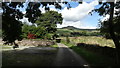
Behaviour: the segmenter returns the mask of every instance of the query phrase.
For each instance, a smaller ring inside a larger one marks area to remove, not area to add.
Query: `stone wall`
[[[24,40],[20,41],[16,41],[16,42],[18,45],[27,46],[45,46],[54,45],[56,43],[54,41],[44,40]]]

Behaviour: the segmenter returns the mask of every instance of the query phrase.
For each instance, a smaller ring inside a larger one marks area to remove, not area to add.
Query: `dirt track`
[[[86,66],[86,68],[89,68],[89,64],[81,57],[72,50],[67,47],[66,45],[59,43],[58,42],[59,49],[57,55],[56,60],[54,65],[59,66]]]

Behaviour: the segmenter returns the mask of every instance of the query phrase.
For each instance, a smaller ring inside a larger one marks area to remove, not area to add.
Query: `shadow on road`
[[[18,66],[23,67],[27,67],[25,66],[30,67],[28,66],[32,67],[31,66],[33,67],[36,66],[34,67],[39,66],[53,66],[54,58],[56,58],[57,52],[58,51],[57,48],[47,47],[28,47],[30,48],[26,48],[21,50],[17,49],[13,50],[6,50],[2,52],[2,58],[3,56],[2,61],[2,67],[7,67],[5,68],[10,67],[20,67]]]
[[[2,68],[15,67],[23,67],[21,68],[26,67],[71,67],[69,66],[76,67],[82,67],[84,68],[83,64],[82,66],[81,63],[82,65],[81,61],[84,62],[80,59],[77,58],[79,57],[75,57],[73,53],[69,51],[69,49],[65,47],[56,48],[50,47],[28,47],[30,48],[18,49],[20,48],[13,50],[3,50],[2,55],[3,53],[2,57],[3,55],[2,62]]]
[[[20,68],[27,67],[53,67],[51,68],[58,67],[70,67],[77,68],[75,67],[84,68],[90,68],[88,63],[80,56],[74,52],[74,51],[63,44],[59,43],[58,44],[58,48],[52,47],[30,47],[22,49],[18,49],[20,48],[13,50],[3,50],[2,55],[3,56],[2,61],[2,68],[18,67],[22,67]],[[93,67],[96,68],[98,67]],[[103,66],[102,68],[104,68]]]

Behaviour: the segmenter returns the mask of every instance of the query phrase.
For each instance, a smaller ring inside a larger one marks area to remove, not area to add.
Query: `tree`
[[[37,20],[34,24],[38,25],[37,26],[33,25],[30,25],[24,24],[22,28],[23,33],[23,37],[26,38],[27,38],[28,33],[30,33],[35,34],[37,38],[46,39],[55,39],[57,36],[56,32],[57,30],[57,24],[61,24],[62,23],[62,19],[61,14],[55,11],[48,11],[45,13],[41,14]]]
[[[46,27],[36,27],[35,25],[31,25],[25,24],[22,26],[22,34],[23,32],[22,36],[23,38],[27,38],[28,34],[29,33],[37,35],[36,36],[36,38],[43,38],[41,39],[45,38],[42,36],[44,36],[46,31],[45,28]]]
[[[22,36],[23,38],[27,38],[29,32],[30,33],[35,34],[36,30],[37,29],[35,25],[29,25],[25,23],[24,23],[22,27]]]
[[[105,37],[105,38],[110,39],[112,39],[109,33],[108,26],[109,23],[107,19],[106,21],[101,22],[100,20],[100,29],[101,33],[103,33]],[[119,40],[120,40],[120,28],[119,27],[120,23],[117,21],[120,21],[116,18],[118,17],[114,17],[113,19],[113,23],[114,31]]]
[[[22,19],[24,15],[23,14],[23,13],[17,8],[24,7],[23,4],[23,2],[9,2],[11,3],[7,2],[2,2],[2,8],[3,12],[2,17],[2,27],[3,25],[2,30],[3,31],[2,34],[3,41],[5,41],[7,43],[12,43],[16,41],[14,40],[20,40],[22,39],[21,34],[22,36],[22,23],[18,20],[21,19]],[[39,3],[35,2],[29,2],[26,10],[25,17],[27,17],[29,21],[30,22],[35,23],[35,21],[36,21],[39,16],[40,18],[41,12],[39,8],[41,4],[42,6],[43,4],[43,8],[45,5],[45,10],[48,11],[49,11],[49,7],[47,7],[47,4],[51,4],[55,6],[56,8],[61,9],[61,7],[58,2],[40,2],[42,3],[38,2]]]
[[[118,37],[117,38],[117,33],[116,35],[114,28],[115,28],[114,25],[114,21],[113,23],[114,19],[113,21],[114,17],[114,14],[118,15],[117,16],[118,19],[119,17],[118,22],[120,18],[120,14],[117,12],[118,13],[114,13],[114,8],[117,7],[116,9],[120,9],[120,2],[116,3],[116,4],[113,2],[106,2],[104,3],[103,3],[101,7],[98,9],[93,10],[97,12],[98,12],[100,16],[104,16],[108,14],[111,16],[109,18],[107,22],[106,20],[108,27],[108,32],[110,35],[110,36],[112,39],[114,43],[116,48],[116,51],[117,55],[116,53],[117,57],[117,64],[119,64],[120,62],[119,63],[120,59],[120,53],[119,55],[120,51],[120,42],[118,41],[120,41]],[[105,22],[104,21],[104,23],[105,23]]]
[[[18,20],[23,18],[23,15],[21,11],[20,11],[16,8],[18,4],[18,8],[19,7],[23,7],[22,3],[19,2],[19,4],[18,2],[14,3],[9,3],[5,2],[7,3],[2,3],[3,14],[2,15],[2,35],[3,41],[5,41],[7,43],[12,43],[16,40],[21,40],[22,38],[21,39],[22,29],[21,31],[22,22],[21,22]]]
[[[39,28],[38,32],[39,31],[43,33],[45,34],[43,35],[50,37],[50,36],[53,37],[56,33],[55,32],[57,31],[56,27],[57,29],[57,24],[62,24],[62,18],[61,14],[55,11],[47,11],[47,12],[42,14],[36,22],[37,26],[37,28]],[[39,35],[42,35],[40,32]]]

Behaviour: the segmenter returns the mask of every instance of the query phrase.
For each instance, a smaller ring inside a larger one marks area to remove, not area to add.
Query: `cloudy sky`
[[[58,24],[57,23],[57,28],[60,28],[68,26],[73,26],[78,28],[89,29],[93,29],[98,27],[98,21],[101,17],[97,14],[99,13],[94,13],[92,16],[88,14],[89,12],[95,8],[97,8],[101,5],[98,5],[98,1],[96,0],[86,0],[81,4],[80,4],[76,2],[69,2],[72,7],[73,8],[67,9],[67,5],[61,4],[62,6],[62,10],[60,10],[56,9],[53,5],[48,5],[50,8],[50,10],[56,11],[62,14],[63,19],[62,23],[63,21],[62,25]],[[40,9],[42,12],[43,13],[45,13],[44,7],[42,8],[41,6]],[[28,18],[24,18],[24,19],[21,20],[27,22],[29,23],[27,19]],[[21,8],[24,13],[25,13],[25,9],[23,9]],[[28,4],[24,4],[26,8],[26,6]]]

